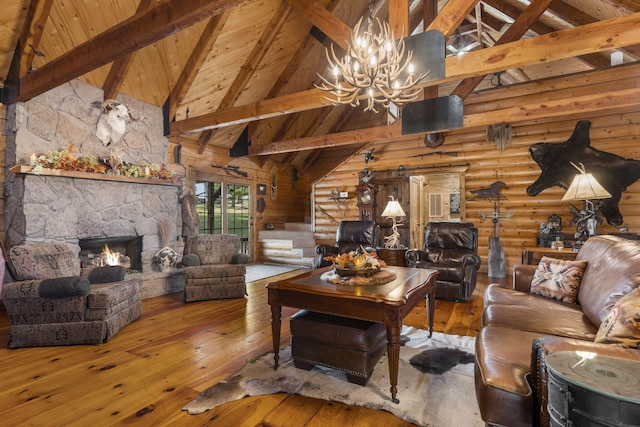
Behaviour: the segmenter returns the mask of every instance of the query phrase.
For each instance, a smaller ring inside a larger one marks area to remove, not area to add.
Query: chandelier
[[[332,81],[318,74],[322,84],[313,84],[317,88],[330,93],[331,96],[325,96],[333,105],[348,104],[355,107],[359,106],[361,97],[368,101],[364,110],[378,112],[375,104],[380,104],[385,108],[389,108],[391,104],[403,104],[415,100],[422,90],[414,86],[429,74],[429,71],[416,76],[411,61],[414,51],[405,49],[405,44],[402,38],[396,43],[388,23],[382,24],[378,18],[374,18],[371,3],[366,28],[361,33],[362,17],[351,32],[350,42],[344,57],[340,60],[336,55],[333,44],[326,51],[328,67],[332,74]]]

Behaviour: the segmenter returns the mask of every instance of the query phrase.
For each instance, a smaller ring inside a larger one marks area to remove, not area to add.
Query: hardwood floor
[[[266,300],[265,283],[275,278],[248,283],[248,297],[244,299],[209,301],[185,304],[181,293],[143,300],[144,313],[142,318],[128,326],[109,342],[101,345],[12,349],[7,348],[9,322],[4,311],[0,311],[0,425],[24,426],[98,426],[131,424],[145,426],[373,426],[410,426],[389,413],[284,394],[241,399],[197,416],[188,414],[180,409],[204,390],[240,369],[246,361],[271,351],[270,310]],[[475,336],[480,326],[482,295],[487,284],[487,276],[481,274],[471,302],[459,303],[437,300],[434,327],[436,331],[452,334]],[[425,305],[419,305],[406,318],[404,324],[426,328]],[[286,345],[290,337],[288,322],[282,321],[282,345]],[[296,310],[283,307],[283,321],[291,316]],[[296,273],[286,273],[278,277],[288,277]]]

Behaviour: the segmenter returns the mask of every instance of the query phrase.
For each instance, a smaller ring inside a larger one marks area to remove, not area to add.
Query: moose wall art
[[[565,189],[569,187],[577,172],[570,162],[577,164],[581,163],[613,197],[604,200],[600,211],[611,225],[618,226],[623,223],[623,218],[618,208],[618,203],[623,192],[640,177],[640,161],[632,159],[626,159],[617,155],[601,151],[590,146],[589,130],[591,122],[587,120],[581,120],[577,124],[570,138],[562,143],[535,143],[529,149],[532,158],[540,167],[542,171],[538,179],[527,188],[527,194],[534,197],[547,188],[557,185]]]

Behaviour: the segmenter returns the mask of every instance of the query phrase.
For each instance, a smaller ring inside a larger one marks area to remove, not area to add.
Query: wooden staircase
[[[313,267],[316,258],[314,233],[312,232],[310,223],[285,223],[284,230],[279,229],[273,230],[260,230],[258,237],[260,257],[262,262],[270,262],[283,264],[298,265],[309,267]]]

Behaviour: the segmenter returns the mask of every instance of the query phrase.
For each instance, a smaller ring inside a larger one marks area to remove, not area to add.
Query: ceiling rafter
[[[418,86],[425,87],[476,76],[490,74],[512,68],[569,58],[579,55],[633,45],[640,39],[640,12],[634,14],[543,35],[530,39],[523,39],[485,49],[469,52],[464,55],[445,58],[446,77],[442,80],[422,83]],[[291,94],[246,105],[235,107],[213,114],[207,114],[170,124],[170,134],[174,135],[228,126],[320,107],[330,103],[322,96],[321,90],[314,89]]]
[[[180,0],[166,0],[141,12],[118,24],[24,76],[18,81],[8,81],[6,86],[9,103],[16,101],[25,101],[113,61],[122,56],[140,49],[160,40],[174,33],[240,4],[244,0],[191,0],[187,2]]]
[[[554,0],[549,8],[556,16],[574,26],[579,26],[597,22],[597,19],[568,4],[563,1],[558,0]],[[640,45],[635,45],[631,46],[628,46],[622,49],[625,53],[632,55],[637,59],[640,59]]]
[[[502,35],[496,42],[494,46],[506,43],[520,39],[529,29],[532,25],[544,12],[553,0],[532,0],[528,7],[520,14],[514,22]],[[453,91],[452,94],[457,95],[464,99],[482,82],[486,75],[480,75],[463,79]]]
[[[305,16],[307,20],[317,27],[325,34],[332,39],[335,44],[346,50],[347,48],[347,43],[350,38],[351,29],[344,23],[329,11],[316,1],[286,0],[289,4]]]
[[[130,52],[117,59],[113,62],[104,84],[103,87],[104,99],[115,99],[117,95],[120,91],[124,80],[130,68],[132,59],[135,52]],[[137,13],[141,12],[149,7],[152,1],[153,0],[141,0],[137,9]]]
[[[169,118],[175,117],[178,107],[184,99],[191,86],[195,80],[199,70],[204,63],[212,48],[223,29],[230,15],[230,11],[228,10],[211,18],[202,33],[194,49],[181,73],[171,91],[168,98],[169,104]]]
[[[20,37],[19,46],[18,63],[11,66],[16,66],[19,72],[20,79],[30,71],[37,52],[39,52],[39,46],[45,24],[49,17],[53,2],[53,0],[31,0],[25,23]]]
[[[640,96],[640,89],[635,88],[621,90],[604,94],[577,96],[571,96],[567,98],[550,100],[542,105],[538,104],[522,105],[486,112],[480,112],[464,115],[464,127],[478,127],[503,122],[517,122],[525,120],[533,120],[546,118],[556,113],[566,115],[637,106],[637,101]],[[294,139],[265,145],[258,147],[250,147],[249,155],[265,155],[346,145],[357,144],[371,141],[396,140],[415,138],[417,134],[403,135],[400,123],[397,122],[388,126],[374,127],[319,136]]]
[[[521,12],[519,9],[500,0],[482,0],[488,5],[499,11],[508,17],[515,20]],[[606,61],[602,55],[596,53],[592,54],[580,55],[578,58],[591,67],[598,69],[602,69],[609,65],[608,61]],[[531,30],[539,35],[547,34],[558,30],[538,21],[532,23]],[[552,10],[553,6],[558,2],[555,0],[554,1],[547,10]]]
[[[283,26],[292,10],[291,6],[284,1],[280,6],[267,26],[243,65],[215,111],[222,111],[233,106],[240,96],[253,75],[278,34]],[[199,145],[199,154],[202,154],[211,138],[209,138]],[[207,132],[214,132],[213,135],[215,135],[214,129]]]

